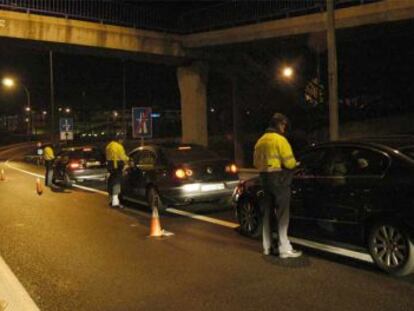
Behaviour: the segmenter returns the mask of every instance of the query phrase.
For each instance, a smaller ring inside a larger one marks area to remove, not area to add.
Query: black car
[[[107,175],[107,171],[105,157],[103,153],[99,148],[88,146],[81,146],[79,147],[73,147],[63,148],[57,155],[54,164],[54,170],[53,177],[55,182],[63,182],[66,186],[70,186],[74,183],[79,183],[88,180],[105,180]]]
[[[296,157],[301,163],[294,173],[292,189],[290,235],[320,241],[332,241],[354,248],[368,250],[376,264],[388,273],[396,275],[405,275],[414,272],[414,137],[384,137],[318,144],[314,145]],[[257,238],[261,233],[261,206],[263,202],[263,191],[258,177],[239,183],[233,197],[241,233]]]
[[[237,168],[233,163],[220,157],[210,150],[198,145],[164,144],[160,145],[148,145],[134,149],[129,155],[131,162],[129,168],[124,171],[121,199],[148,205],[152,208],[156,205],[161,211],[168,206],[187,205],[195,203],[210,203],[231,206],[232,193],[238,182]]]

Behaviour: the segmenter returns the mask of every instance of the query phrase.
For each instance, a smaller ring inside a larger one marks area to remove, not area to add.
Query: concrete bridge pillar
[[[207,112],[207,99],[206,90],[208,75],[208,67],[206,63],[196,62],[189,66],[183,67],[179,67],[177,70],[177,75],[181,98],[182,140],[183,143],[196,143],[204,146],[208,145]]]

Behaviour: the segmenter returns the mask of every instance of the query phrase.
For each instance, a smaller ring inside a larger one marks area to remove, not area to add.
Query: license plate
[[[101,162],[99,161],[91,161],[93,162],[88,162],[86,163],[86,167],[100,166],[101,164]]]
[[[223,190],[225,188],[223,183],[218,183],[220,184],[211,184],[201,185],[201,191],[204,192],[219,190]]]

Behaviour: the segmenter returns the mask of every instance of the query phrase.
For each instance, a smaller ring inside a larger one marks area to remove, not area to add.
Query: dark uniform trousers
[[[45,175],[45,186],[51,186],[53,183],[53,164],[54,160],[45,160],[45,166],[46,170]]]
[[[274,209],[276,209],[276,213],[278,225],[278,244],[279,252],[287,252],[292,250],[292,247],[289,241],[287,233],[288,229],[291,191],[290,186],[292,178],[292,172],[283,170],[285,171],[271,172],[264,172],[260,173],[260,177],[264,191],[263,218],[263,243],[264,249],[270,250],[272,242],[272,236],[271,219]]]
[[[121,191],[121,187],[122,173],[124,165],[124,161],[117,161],[117,164],[115,168],[114,161],[108,161],[108,170],[109,174],[108,183],[108,189],[107,189],[110,196],[114,195],[118,195]]]

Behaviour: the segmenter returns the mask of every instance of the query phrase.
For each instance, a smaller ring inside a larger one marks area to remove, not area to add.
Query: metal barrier
[[[326,0],[306,0],[232,1],[188,12],[180,15],[175,18],[171,18],[172,13],[165,8],[155,7],[145,7],[114,0],[0,0],[0,9],[28,12],[45,15],[62,17],[137,28],[182,34],[186,34],[224,28],[301,15],[305,15],[326,10]],[[335,0],[336,8],[365,4],[384,0]]]

